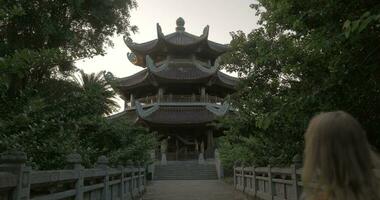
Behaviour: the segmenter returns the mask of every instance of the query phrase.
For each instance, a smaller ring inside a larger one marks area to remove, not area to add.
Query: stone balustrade
[[[64,199],[87,200],[93,200],[97,199],[112,200],[116,199],[121,200],[136,199],[141,196],[145,189],[146,179],[145,168],[140,166],[119,166],[115,168],[108,167],[108,159],[104,156],[99,157],[95,167],[91,169],[86,169],[81,165],[82,159],[79,154],[71,154],[67,156],[67,164],[64,170],[56,170],[36,171],[25,165],[26,159],[25,153],[14,151],[1,153],[0,162],[0,200],[4,199],[11,200],[49,200]]]
[[[303,187],[301,179],[302,170],[300,167],[302,166],[300,157],[296,156],[293,160],[294,164],[293,164],[288,168],[280,168],[268,166],[266,167],[261,167],[249,166],[242,164],[235,164],[234,169],[234,183],[235,189],[239,190],[243,192],[249,196],[255,199],[271,200],[276,199],[280,199],[297,200],[301,199]],[[379,168],[374,170],[376,176],[380,178],[380,172]]]

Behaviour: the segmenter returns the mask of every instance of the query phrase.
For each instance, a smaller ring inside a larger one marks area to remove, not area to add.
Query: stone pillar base
[[[200,164],[205,164],[204,153],[200,153],[199,155],[198,162]]]
[[[162,153],[161,158],[161,160],[160,164],[163,165],[167,165],[167,162],[166,153]]]

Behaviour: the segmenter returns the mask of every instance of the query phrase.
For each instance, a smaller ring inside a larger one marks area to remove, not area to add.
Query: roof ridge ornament
[[[157,30],[157,35],[158,39],[164,38],[164,34],[163,34],[161,26],[160,27],[159,23],[156,24]]]
[[[181,17],[179,17],[176,21],[176,26],[177,24],[176,30],[177,32],[181,31],[185,31],[185,26],[184,28],[185,23],[184,19]]]
[[[129,46],[133,44],[134,44],[133,39],[130,37],[126,35],[124,35],[123,38],[124,43],[128,46]]]
[[[208,39],[209,31],[209,25],[208,25],[204,28],[203,33],[201,36],[201,38]]]

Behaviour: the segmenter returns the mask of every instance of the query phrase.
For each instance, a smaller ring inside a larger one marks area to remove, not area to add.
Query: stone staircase
[[[155,165],[154,180],[213,180],[218,179],[215,164],[213,163],[198,164],[198,161],[172,161],[165,165]]]

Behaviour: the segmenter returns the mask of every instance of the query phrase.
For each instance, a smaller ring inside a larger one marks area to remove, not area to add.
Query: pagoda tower
[[[134,64],[143,68],[140,72],[128,77],[117,79],[117,89],[125,102],[125,110],[114,117],[120,118],[124,117],[128,120],[142,124],[158,134],[157,136],[161,143],[161,147],[157,151],[158,158],[164,152],[168,160],[188,160],[197,159],[201,153],[207,158],[212,158],[214,150],[214,139],[221,135],[221,131],[212,125],[214,121],[230,112],[229,105],[224,100],[227,96],[235,91],[238,79],[219,71],[219,57],[230,48],[226,45],[219,44],[208,40],[209,26],[205,27],[201,36],[195,36],[185,31],[185,21],[180,17],[176,22],[177,26],[174,33],[164,35],[159,24],[157,24],[157,39],[140,44],[134,43],[130,39],[125,39],[126,44],[133,53],[128,53],[129,60]]]

